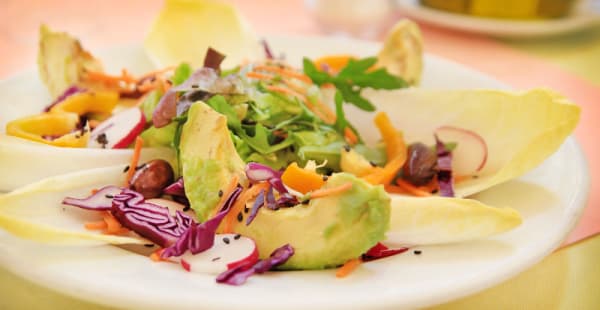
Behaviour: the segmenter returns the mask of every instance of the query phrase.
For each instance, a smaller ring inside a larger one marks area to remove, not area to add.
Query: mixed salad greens
[[[264,56],[255,58],[255,53],[227,68],[222,64],[230,56],[206,44],[203,62],[172,63],[172,54],[159,50],[169,65],[136,78],[126,70],[117,76],[104,73],[100,62],[70,36],[42,27],[38,63],[41,76],[54,100],[40,114],[13,120],[5,126],[8,135],[55,147],[100,149],[107,154],[121,148],[128,149],[128,163],[111,166],[99,163],[97,169],[56,176],[34,183],[0,197],[0,227],[22,237],[49,243],[74,244],[140,244],[152,247],[151,259],[179,263],[187,271],[218,273],[217,282],[238,285],[252,275],[275,269],[316,269],[340,267],[337,276],[344,277],[361,263],[401,253],[409,246],[462,241],[490,236],[517,227],[522,221],[517,210],[489,206],[464,197],[519,176],[538,165],[560,146],[578,122],[579,108],[557,94],[544,90],[515,93],[488,90],[438,91],[415,89],[422,73],[420,39],[416,25],[403,20],[390,32],[378,57],[359,58],[351,55],[327,55],[318,59],[304,58],[300,69],[275,55],[264,42]],[[170,1],[158,21],[173,15],[193,14],[202,7],[186,8],[176,1]],[[169,27],[152,33],[147,42],[160,42]],[[252,44],[246,38],[238,44]]]

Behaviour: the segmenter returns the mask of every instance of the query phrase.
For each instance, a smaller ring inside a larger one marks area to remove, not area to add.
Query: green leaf
[[[174,87],[181,84],[190,77],[192,73],[192,69],[190,65],[186,63],[181,63],[175,70],[173,75],[171,78]]]
[[[341,70],[337,76],[337,78],[344,79],[351,79],[358,75],[362,74],[374,65],[377,61],[377,57],[369,57],[361,59],[358,60],[350,59],[345,67]]]
[[[339,90],[337,91],[336,91],[334,99],[335,103],[336,113],[336,120],[334,126],[339,133],[342,134],[348,123],[345,117],[345,114],[343,108],[343,98]]]
[[[325,83],[331,82],[333,78],[327,73],[319,70],[310,59],[304,57],[303,62],[303,69],[305,74],[310,77],[313,82],[318,85],[321,85]]]
[[[289,137],[283,141],[274,145],[271,145],[270,142],[272,135],[270,131],[259,123],[254,126],[254,136],[250,136],[242,131],[240,136],[248,145],[256,151],[262,154],[267,154],[275,152],[283,149],[293,144],[293,140]]]
[[[241,122],[236,111],[227,101],[224,97],[220,95],[216,95],[207,100],[206,104],[221,114],[225,115],[227,118],[227,123],[229,127],[237,130],[241,129]]]
[[[366,99],[360,95],[360,90],[353,90],[351,86],[344,84],[336,84],[335,85],[341,93],[345,101],[353,104],[359,108],[363,110],[371,112],[376,110],[375,106],[370,102]]]
[[[153,114],[163,94],[160,90],[157,89],[150,92],[144,99],[141,105],[141,109],[145,117],[147,123],[152,121]]]

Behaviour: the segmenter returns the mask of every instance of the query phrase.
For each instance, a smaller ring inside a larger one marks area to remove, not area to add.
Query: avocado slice
[[[360,256],[384,238],[390,222],[390,198],[381,186],[374,186],[348,173],[339,173],[331,176],[323,188],[336,187],[348,182],[353,184],[352,189],[337,195],[310,200],[309,204],[301,204],[293,207],[276,210],[261,208],[257,216],[250,224],[246,225],[247,212],[243,214],[243,220],[233,228],[235,232],[254,239],[257,244],[260,257],[265,258],[277,248],[288,243],[295,249],[295,254],[278,269],[321,269],[339,266],[349,260]]]
[[[185,192],[199,220],[204,221],[208,218],[220,200],[219,191],[225,188],[234,176],[238,175],[241,184],[246,184],[246,177],[244,172],[245,164],[236,151],[227,126],[227,117],[214,110],[203,102],[199,101],[193,104],[188,111],[188,118],[182,129],[180,143],[180,160],[185,186]]]

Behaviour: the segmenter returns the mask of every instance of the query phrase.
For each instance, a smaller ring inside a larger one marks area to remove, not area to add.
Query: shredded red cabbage
[[[184,182],[182,177],[179,178],[179,179],[170,185],[165,188],[164,187],[163,193],[166,194],[176,196],[181,196],[185,197],[185,191]]]
[[[444,143],[435,135],[436,144],[437,160],[437,177],[440,190],[440,196],[445,197],[454,197],[453,181],[452,170],[452,156],[451,152],[447,149]]]
[[[380,259],[405,252],[409,249],[405,247],[396,249],[391,249],[381,243],[378,243],[370,249],[366,253],[362,255],[362,261],[370,261]]]
[[[288,192],[281,179],[282,173],[281,171],[277,171],[265,165],[259,163],[251,162],[246,165],[245,171],[248,179],[254,182],[259,182],[266,181],[281,195],[277,202],[277,205],[283,205],[288,206],[297,204],[296,198]]]
[[[206,250],[212,247],[214,243],[214,238],[216,230],[225,216],[226,216],[234,202],[242,191],[242,187],[237,187],[228,198],[222,209],[212,218],[200,224],[193,222],[188,228],[180,237],[176,242],[169,247],[165,248],[161,255],[162,258],[168,258],[174,256],[182,256],[186,251],[190,251],[194,255]]]
[[[246,225],[249,225],[254,219],[258,213],[259,209],[264,205],[265,199],[265,191],[261,190],[256,199],[250,211],[250,213],[246,221]]]
[[[266,198],[265,207],[269,208],[267,209],[275,210],[279,209],[279,206],[277,204],[277,202],[274,196],[273,187],[269,187],[268,192],[267,190]]]
[[[263,40],[260,41],[263,47],[263,49],[265,53],[265,57],[270,60],[273,60],[274,58],[274,56],[267,41],[263,39]]]
[[[85,92],[86,90],[87,89],[80,88],[77,86],[73,85],[65,90],[62,94],[57,97],[51,104],[44,108],[43,112],[49,112],[54,106],[63,101],[69,97],[75,94]]]
[[[286,262],[294,253],[293,247],[287,244],[277,249],[271,254],[269,258],[261,260],[250,266],[246,265],[242,265],[228,270],[218,275],[216,279],[217,282],[232,285],[240,285],[246,282],[247,279],[255,273],[260,274],[264,273]]]
[[[196,222],[193,219],[181,211],[177,210],[175,216],[171,216],[168,208],[145,202],[143,196],[139,193],[125,188],[120,194],[114,196],[112,203],[112,213],[119,222],[125,227],[130,229],[158,245],[162,247],[168,247],[176,243],[179,238]]]
[[[83,199],[70,197],[66,197],[62,202],[63,204],[68,205],[79,207],[85,209],[99,211],[104,211],[111,210],[113,197],[121,193],[123,188],[115,186],[105,186],[99,190],[95,193]]]

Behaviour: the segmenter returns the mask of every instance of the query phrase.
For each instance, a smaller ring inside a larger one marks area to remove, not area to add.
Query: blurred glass
[[[336,35],[357,37],[367,39],[372,39],[377,37],[388,28],[393,20],[395,4],[393,0],[305,0],[305,4],[321,27],[323,31],[329,34]]]

